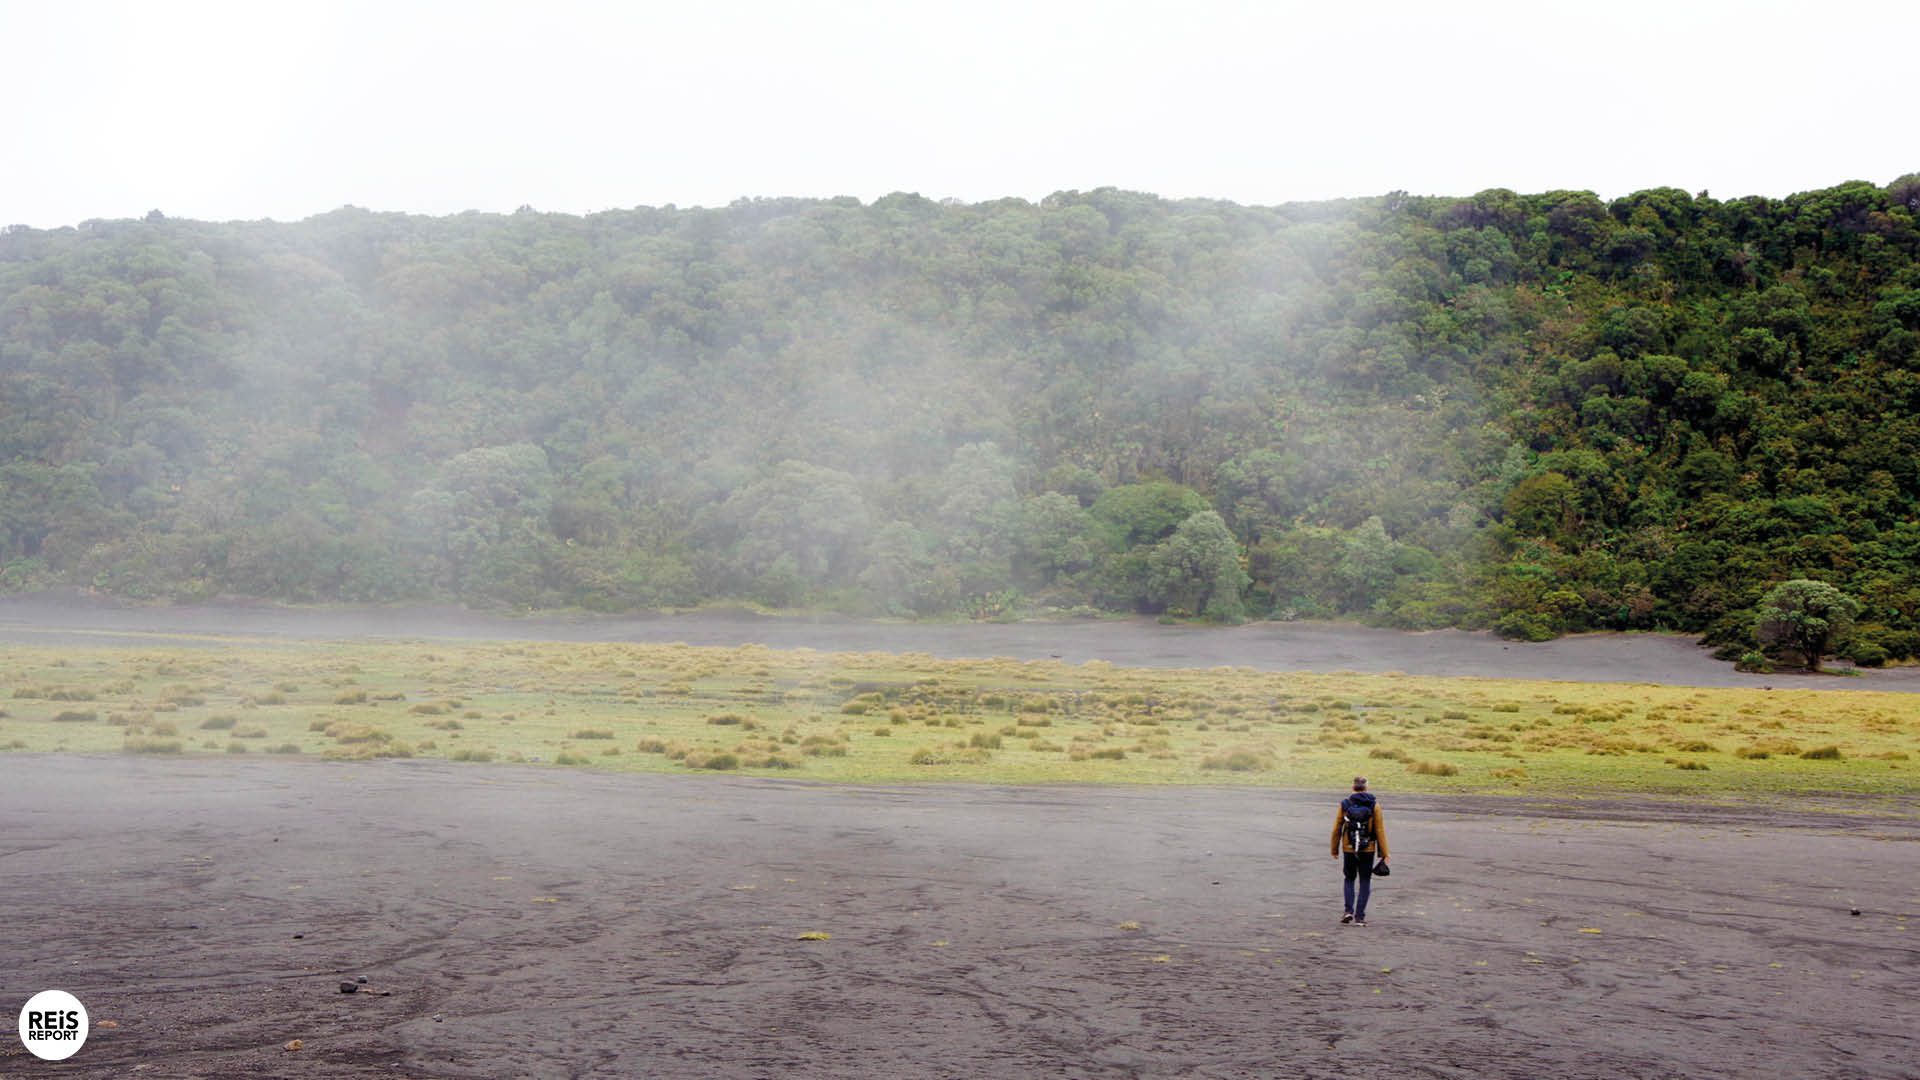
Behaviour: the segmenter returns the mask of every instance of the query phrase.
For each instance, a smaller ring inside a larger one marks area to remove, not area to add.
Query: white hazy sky
[[[1883,183],[1920,167],[1912,110],[1912,3],[1663,0],[1395,2],[870,2],[544,3],[258,0],[252,2],[0,0],[0,222],[49,227],[160,210],[198,219],[299,219],[343,205],[432,213],[533,207],[574,213],[638,205],[722,205],[742,196],[877,196],[897,189],[971,201],[1104,186],[1259,203],[1381,194],[1586,188],[1608,197],[1651,186],[1777,196],[1857,178]]]

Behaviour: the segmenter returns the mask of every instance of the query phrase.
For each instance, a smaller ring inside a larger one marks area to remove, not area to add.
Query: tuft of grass
[[[554,757],[554,764],[562,766],[579,766],[591,764],[591,759],[585,756],[562,751]]]
[[[134,736],[126,739],[123,744],[123,751],[128,753],[143,754],[179,754],[182,750],[182,743],[176,739],[165,739],[142,736]]]
[[[1432,776],[1454,776],[1458,774],[1458,767],[1450,763],[1431,761],[1418,761],[1410,764],[1407,769],[1415,775]]]
[[[51,717],[52,721],[63,723],[89,723],[97,720],[97,713],[93,711],[64,710]]]
[[[1843,756],[1840,746],[1835,745],[1829,745],[1805,750],[1799,755],[1802,759],[1815,760],[1841,760]]]
[[[448,760],[463,762],[478,762],[482,763],[495,761],[496,754],[491,750],[462,748],[451,752],[448,756]]]
[[[229,715],[213,715],[202,720],[198,726],[201,730],[226,730],[234,728],[239,718]]]
[[[1236,749],[1220,754],[1210,755],[1202,760],[1201,765],[1202,769],[1238,772],[1248,772],[1263,771],[1271,766],[1269,760],[1263,755],[1255,751],[1246,749]]]
[[[909,759],[910,763],[917,766],[970,765],[983,763],[990,759],[992,753],[984,749],[958,746],[928,747],[915,752]]]
[[[568,738],[578,740],[611,740],[615,738],[615,734],[611,729],[601,728],[588,728],[571,731]]]

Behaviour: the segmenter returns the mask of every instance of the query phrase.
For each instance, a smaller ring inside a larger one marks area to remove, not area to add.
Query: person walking
[[[1376,856],[1383,867],[1388,861],[1388,846],[1381,810],[1374,795],[1368,791],[1365,776],[1355,776],[1351,794],[1342,799],[1338,809],[1331,839],[1332,856],[1343,859],[1345,909],[1341,920],[1343,924],[1366,925],[1366,913]]]

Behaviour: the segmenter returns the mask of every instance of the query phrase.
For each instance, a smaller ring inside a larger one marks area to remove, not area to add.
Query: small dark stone
[[[361,984],[366,984],[369,979],[365,976],[358,976],[355,980],[356,983]]]
[[[296,940],[304,938],[304,934],[296,933],[291,936]]]
[[[443,1022],[442,1016],[436,1014],[432,1018],[433,1021],[437,1023]]]
[[[1214,886],[1218,886],[1222,883],[1219,881],[1213,881],[1210,883]]]
[[[1850,914],[1853,916],[1861,916],[1861,910],[1857,908],[1850,908]]]
[[[342,981],[339,985],[339,992],[343,994],[352,994],[357,992],[359,988],[356,983],[346,981]]]
[[[199,924],[187,924],[186,929],[193,930],[201,929],[200,928]]]

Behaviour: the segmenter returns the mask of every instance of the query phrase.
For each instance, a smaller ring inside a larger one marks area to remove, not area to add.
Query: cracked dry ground
[[[1325,850],[1336,796],[1233,789],[833,788],[786,782],[402,762],[363,765],[11,755],[0,759],[0,988],[10,1002],[51,987],[78,993],[97,1026],[82,1052],[62,1065],[33,1061],[14,1040],[0,1054],[0,1075],[282,1076],[1299,1077],[1913,1077],[1920,1017],[1920,830],[1911,804],[1866,804],[1847,814],[1616,803],[1555,808],[1511,801],[1384,797],[1399,871],[1378,885],[1368,928],[1338,926],[1338,871]]]

